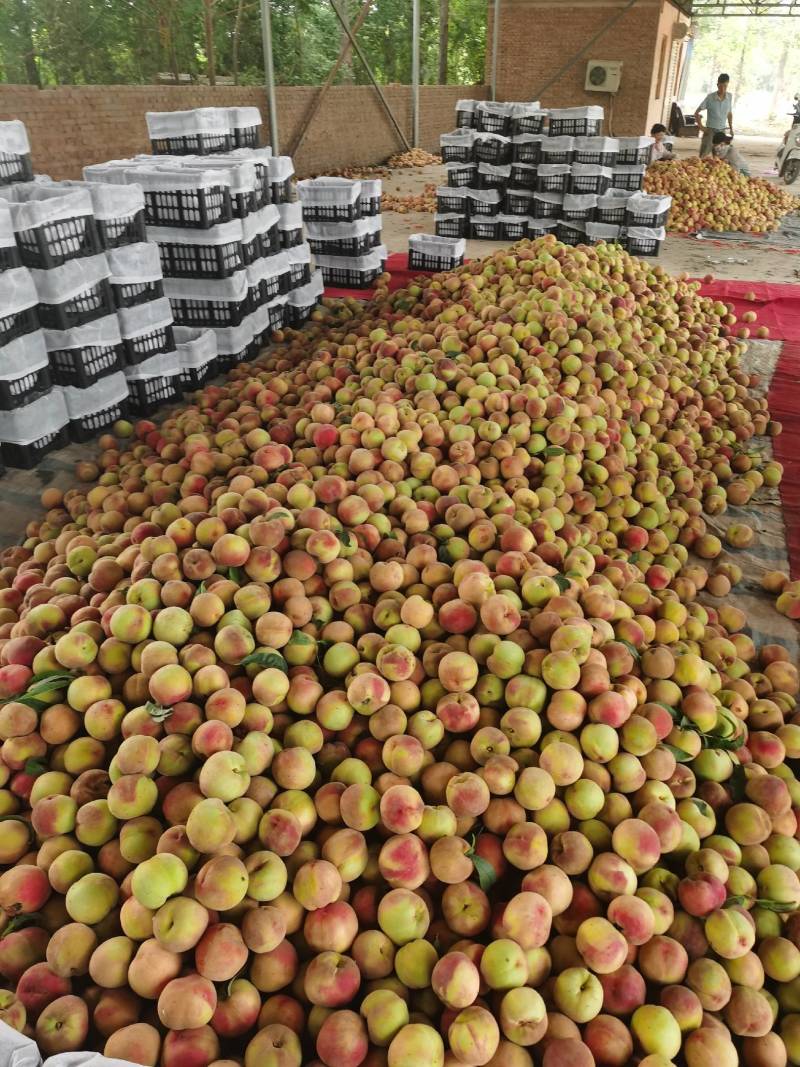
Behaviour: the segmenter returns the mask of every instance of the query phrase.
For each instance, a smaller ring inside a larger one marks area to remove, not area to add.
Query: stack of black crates
[[[383,271],[387,254],[381,240],[382,221],[381,206],[382,184],[379,179],[352,180],[347,178],[323,176],[298,182],[298,189],[308,241],[325,285],[349,288],[361,288],[371,285]]]
[[[436,234],[496,241],[513,241],[552,234],[569,244],[620,241],[638,255],[656,255],[664,238],[665,208],[641,212],[652,224],[631,222],[626,202],[641,191],[653,141],[647,137],[617,138],[602,136],[603,108],[592,106],[544,110],[536,103],[502,103],[462,100],[457,103],[457,130],[441,136],[441,151],[447,172],[447,184],[437,189]],[[649,198],[669,202],[670,198]]]

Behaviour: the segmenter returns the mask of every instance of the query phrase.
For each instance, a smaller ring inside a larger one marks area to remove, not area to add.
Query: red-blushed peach
[[[135,1023],[122,1027],[108,1036],[102,1054],[111,1059],[125,1060],[140,1064],[144,1067],[157,1067],[161,1046],[161,1038],[157,1028],[146,1023]]]
[[[399,888],[391,890],[382,897],[378,905],[377,918],[381,930],[397,945],[403,945],[415,939],[424,937],[430,923],[430,916],[424,900],[411,890]]]
[[[216,1006],[210,1024],[213,1030],[222,1038],[241,1037],[254,1027],[258,1019],[261,1007],[261,995],[254,985],[244,978],[235,978],[223,993],[218,989]]]
[[[248,957],[248,949],[244,942],[239,928],[231,923],[216,923],[207,927],[194,949],[195,965],[200,976],[214,982],[225,982],[231,980],[246,964]]]
[[[82,998],[72,995],[66,995],[53,1000],[43,1008],[36,1021],[35,1032],[36,1041],[41,1052],[50,1055],[77,1051],[85,1044],[89,1029],[89,1017],[87,1005]]]
[[[433,1026],[411,1021],[399,1030],[389,1045],[387,1056],[387,1067],[417,1067],[421,1063],[435,1067],[444,1067],[445,1061],[444,1044],[440,1035]]]
[[[311,1003],[327,1008],[340,1007],[352,1001],[360,986],[360,973],[353,959],[339,953],[326,951],[314,957],[306,968],[304,978],[304,991]]]
[[[739,1067],[739,1055],[726,1030],[714,1026],[704,1025],[687,1036],[683,1046],[683,1053],[688,1067]]]
[[[598,916],[585,919],[578,928],[576,935],[576,947],[588,967],[597,974],[614,972],[626,962],[628,951],[628,943],[608,919]]]
[[[614,1016],[600,1014],[586,1024],[583,1034],[584,1041],[591,1051],[599,1067],[627,1067],[633,1054],[633,1042],[629,1027]]]
[[[536,1045],[547,1030],[547,1015],[544,1001],[537,991],[529,987],[520,987],[506,991],[501,1002],[498,1020],[503,1034],[516,1045],[525,1046]]]
[[[323,1022],[316,1039],[316,1050],[319,1057],[327,1067],[358,1067],[367,1055],[369,1043],[366,1026],[358,1013],[347,1010],[339,1010],[331,1013]]]
[[[594,1067],[595,1062],[590,1048],[582,1041],[576,1038],[556,1038],[547,1042],[542,1061],[543,1067]]]
[[[451,951],[445,954],[434,966],[431,978],[431,986],[433,990],[446,1007],[456,1009],[464,1008],[472,1004],[478,996],[481,982],[480,972],[471,959],[463,953]]]
[[[482,1067],[489,1062],[496,1051],[500,1040],[499,1026],[493,1015],[484,1007],[473,1005],[462,1010],[455,1016],[448,1029],[448,1039],[451,1051],[458,1062],[475,1067]]]

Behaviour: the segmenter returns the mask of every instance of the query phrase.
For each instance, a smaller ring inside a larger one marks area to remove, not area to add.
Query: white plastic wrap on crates
[[[578,136],[574,138],[574,146],[577,151],[596,152],[605,154],[618,152],[620,144],[619,139],[605,136]],[[555,140],[558,138],[554,138],[550,140]]]
[[[597,176],[604,177],[611,181],[613,172],[611,168],[591,163],[573,163],[570,168],[573,175]],[[544,168],[540,167],[540,173]]]
[[[475,131],[474,141],[476,143],[480,141],[496,141],[503,145],[509,145],[513,142],[511,137],[488,131]]]
[[[9,411],[0,411],[0,442],[24,446],[39,440],[47,435],[61,430],[69,420],[65,399],[59,387],[25,405],[19,406]]]
[[[157,377],[173,377],[180,373],[178,352],[174,350],[169,352],[156,354],[136,366],[125,366],[124,372],[126,379],[134,381],[151,379]]]
[[[511,117],[513,112],[514,104],[509,103],[486,101],[478,101],[475,109],[476,112],[503,117]]]
[[[511,115],[513,119],[528,117],[536,114],[547,115],[547,111],[541,109],[540,101],[535,101],[531,102],[513,102],[509,105],[511,109]]]
[[[541,139],[543,151],[552,152],[569,152],[574,151],[576,138],[569,135],[564,135]]]
[[[290,265],[293,266],[310,263],[311,259],[311,253],[309,244],[305,242],[303,244],[286,249],[284,251]]]
[[[362,194],[362,186],[360,181],[334,177],[320,177],[320,178],[300,180],[297,184],[297,191],[301,202],[310,204],[351,205],[357,202]]]
[[[248,148],[238,148],[232,149],[228,152],[220,154],[218,158],[249,162],[259,166],[268,166],[269,161],[273,156],[271,145],[262,147]]]
[[[270,329],[270,310],[268,304],[264,303],[255,308],[247,317],[250,321],[252,325],[254,339],[260,338],[264,333]]]
[[[103,221],[133,215],[144,209],[144,196],[142,188],[135,184],[125,185],[109,181],[68,181],[51,182],[52,187],[63,192],[70,190],[86,190],[91,198],[92,213],[96,219]]]
[[[128,308],[122,308],[118,310],[117,314],[121,336],[125,339],[130,339],[162,329],[173,324],[173,318],[169,301],[165,296],[151,301]]]
[[[20,232],[63,220],[93,215],[92,201],[88,188],[73,188],[66,191],[58,186],[33,183],[27,183],[27,188],[19,193],[20,199],[15,201],[9,201],[9,207],[15,232]]]
[[[499,204],[501,200],[501,193],[495,189],[479,189],[466,187],[467,199],[480,201],[487,204]]]
[[[245,160],[237,161],[232,160],[226,155],[221,157],[195,156],[183,157],[183,165],[190,171],[205,170],[216,173],[227,172],[229,179],[224,184],[228,185],[232,195],[254,193],[256,186],[256,169],[253,163]]]
[[[451,132],[440,135],[440,147],[471,147],[477,135],[475,130],[469,127],[459,128]]]
[[[495,178],[499,180],[506,181],[510,180],[511,170],[511,164],[503,165],[499,165],[482,162],[478,164],[478,174]]]
[[[30,153],[30,144],[26,128],[23,122],[16,120],[0,121],[0,152],[12,154],[23,155]]]
[[[256,236],[265,232],[276,225],[280,226],[280,213],[279,208],[284,206],[291,207],[296,205],[277,205],[269,204],[255,212],[251,213],[240,221],[242,229],[242,242],[248,244],[252,242]]]
[[[229,128],[234,129],[243,129],[262,125],[262,118],[259,108],[252,106],[238,106],[226,108]]]
[[[634,175],[643,180],[644,175],[647,169],[646,164],[637,164],[635,165],[618,165],[613,167],[613,176],[618,176],[622,177]]]
[[[594,240],[602,240],[612,242],[619,240],[620,234],[622,229],[621,225],[602,223],[589,221],[585,223],[585,230],[588,237]]]
[[[347,222],[321,222],[310,220],[305,223],[307,236],[316,240],[329,241],[358,237],[374,232],[375,228],[373,224],[375,217],[369,217]],[[380,217],[378,217],[378,228],[380,228]]]
[[[126,182],[139,183],[145,192],[168,192],[186,189],[229,187],[231,179],[230,167],[221,169],[156,166],[146,167],[130,167],[123,170]]]
[[[533,197],[534,201],[538,201],[552,205],[556,205],[561,206],[563,202],[564,194],[559,192],[539,191],[533,193]]]
[[[47,351],[51,352],[98,347],[105,348],[121,344],[122,337],[117,313],[104,316],[89,323],[63,331],[45,329],[43,333]]]
[[[323,267],[359,270],[364,271],[380,268],[387,257],[386,247],[381,245],[373,249],[368,253],[362,256],[353,257],[316,255],[314,260],[318,266]]]
[[[43,330],[35,330],[25,335],[15,338],[5,345],[0,345],[0,380],[8,380],[17,378],[24,374],[40,370],[48,364],[48,357]]]
[[[475,111],[479,101],[471,99],[462,99],[456,101],[456,111],[473,112]]]
[[[293,230],[301,228],[303,224],[302,207],[301,202],[292,202],[275,205],[279,216],[278,225],[279,229],[289,230]]]
[[[542,134],[517,134],[511,138],[513,144],[521,144],[544,143],[548,138]]]
[[[91,287],[110,277],[110,272],[106,255],[99,254],[88,258],[70,260],[49,270],[33,268],[30,271],[40,303],[59,304],[69,300]],[[0,275],[1,284],[5,275]]]
[[[16,245],[16,241],[9,204],[0,199],[0,248],[12,247]]]
[[[668,195],[659,195],[636,192],[629,196],[627,207],[630,214],[637,215],[645,214],[658,215],[671,209],[672,203],[672,197]]]
[[[574,166],[592,166],[590,165],[550,164],[540,164],[538,168],[538,176],[543,177],[562,176],[560,175],[570,174]]]
[[[430,234],[410,234],[408,240],[409,249],[413,249],[423,254],[435,257],[458,259],[464,257],[466,250],[466,240],[462,238],[455,238],[443,237]]]
[[[655,142],[653,137],[649,136],[636,136],[632,137],[622,137],[618,139],[619,149],[621,151],[639,150],[652,147]]]
[[[90,183],[108,183],[122,185],[128,184],[126,173],[132,166],[131,159],[107,161],[103,163],[88,165],[83,168],[83,179]]]
[[[149,242],[169,244],[211,246],[224,245],[243,241],[244,230],[241,219],[234,219],[203,229],[147,226],[146,231]]]
[[[379,198],[382,194],[382,179],[360,178],[361,186],[361,198]]]
[[[240,353],[254,340],[254,325],[249,315],[238,326],[218,327],[212,328],[216,339],[218,355],[222,357]]]
[[[379,215],[368,216],[363,220],[367,226],[367,232],[373,234],[382,232],[382,214],[377,214]]]
[[[0,315],[4,316],[18,314],[37,304],[39,300],[34,274],[43,272],[33,272],[23,267],[19,267],[0,273]]]
[[[295,173],[294,164],[292,158],[288,156],[269,156],[268,161],[269,183],[284,182],[292,177]]]
[[[200,369],[217,357],[217,339],[213,330],[208,328],[194,328],[175,326],[174,333],[180,368],[185,369]]]
[[[468,186],[440,186],[435,189],[435,195],[438,197],[444,197],[457,198],[465,200],[469,194],[475,190]]]
[[[641,240],[655,240],[660,242],[665,240],[666,236],[666,231],[665,227],[652,228],[648,227],[628,227],[626,233],[628,238],[637,238]]]
[[[106,255],[110,272],[111,284],[118,285],[153,282],[162,279],[162,268],[157,244],[150,241],[124,245],[107,251]]]
[[[164,280],[164,289],[167,298],[200,301],[233,303],[245,301],[248,295],[248,280],[246,271],[243,269],[224,279],[188,278],[168,278]]]
[[[598,198],[596,194],[576,194],[566,193],[563,198],[563,208],[567,211],[581,211],[592,210],[596,208]]]
[[[603,107],[595,105],[581,106],[559,109],[549,109],[549,113],[550,119],[576,119],[603,120],[604,116],[604,111]]]
[[[106,409],[128,397],[127,379],[121,370],[98,380],[88,389],[80,389],[73,386],[61,386],[70,420],[78,420]]]
[[[294,290],[288,294],[287,301],[291,306],[302,307],[318,302],[324,292],[324,283],[322,271],[317,270],[312,273],[311,281],[305,285]],[[359,262],[361,260],[348,260],[349,265]]]
[[[277,277],[288,272],[290,268],[290,262],[285,251],[283,251],[271,256],[259,258],[245,268],[249,288],[254,288],[260,281]]]
[[[609,208],[619,206],[619,202],[623,200],[627,202],[633,194],[628,190],[617,188],[612,186],[604,194],[598,195],[597,204],[598,208]]]
[[[173,138],[196,134],[209,134],[228,133],[230,126],[226,108],[199,108],[186,111],[160,112],[146,112],[145,116],[149,138],[156,139]]]

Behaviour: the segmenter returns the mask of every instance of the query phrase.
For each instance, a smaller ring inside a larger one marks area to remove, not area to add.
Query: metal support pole
[[[261,21],[263,50],[264,54],[265,82],[268,98],[270,137],[273,154],[279,155],[279,140],[275,94],[275,84],[271,26],[271,7],[270,0],[261,0]]]
[[[497,97],[497,82],[500,27],[500,6],[501,0],[494,0],[493,11],[492,45],[491,76],[491,97],[492,101],[496,101]]]
[[[386,112],[402,144],[406,150],[410,151],[411,147],[390,106],[360,46],[354,36],[346,20],[342,15],[335,0],[330,0],[332,8],[365,71],[377,93]]]
[[[412,140],[414,148],[419,146],[420,70],[420,0],[412,0]]]

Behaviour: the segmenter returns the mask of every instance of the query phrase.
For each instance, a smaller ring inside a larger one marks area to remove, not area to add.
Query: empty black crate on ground
[[[617,165],[634,165],[649,164],[651,151],[655,139],[651,137],[627,137],[619,139],[619,148],[617,160]]]
[[[28,334],[37,329],[39,322],[37,314],[37,304],[38,296],[33,277],[26,267],[17,267],[0,273],[0,349],[16,339]]]
[[[44,433],[40,438],[27,444],[18,444],[0,441],[0,457],[4,465],[9,468],[30,470],[38,466],[47,455],[69,444],[69,438],[68,425],[60,429]]]
[[[447,181],[447,185],[455,188],[459,187],[476,186],[478,171],[477,164],[473,163],[467,163],[465,164],[450,164],[446,166]]]
[[[642,195],[637,193],[632,195],[627,202],[626,217],[626,224],[631,227],[659,228],[667,224],[672,202],[671,196]]]
[[[130,400],[126,398],[77,419],[71,419],[68,427],[70,439],[75,443],[85,443],[93,440],[103,431],[118,421],[128,419],[131,413]]]
[[[162,270],[158,246],[153,242],[138,242],[108,250],[106,257],[110,273],[109,279],[115,304],[117,308],[128,308],[163,297]]]
[[[33,171],[30,155],[30,146],[25,126],[20,120],[0,121],[0,186],[29,181],[33,180]]]
[[[549,133],[550,137],[567,135],[572,136],[596,136],[600,134],[603,120],[603,108],[596,106],[588,106],[563,109],[554,109],[549,111]]]
[[[453,238],[465,237],[467,233],[467,220],[466,215],[456,214],[435,214],[435,231],[437,236]]]
[[[463,264],[465,249],[465,240],[461,239],[454,239],[426,234],[416,234],[409,237],[408,265],[409,269],[427,271],[447,271]]]
[[[379,250],[373,250],[364,256],[351,258],[320,256],[315,257],[317,266],[321,270],[325,284],[350,288],[359,288],[371,285],[383,271],[383,262]]]
[[[241,221],[237,219],[206,230],[181,230],[176,228],[148,227],[148,238],[158,244],[162,270],[164,277],[207,278],[226,278],[244,267],[242,248],[243,231]]]
[[[318,270],[313,274],[310,282],[289,294],[285,308],[285,313],[291,326],[298,329],[306,322],[314,308],[322,297],[324,290],[324,282],[322,272]]]
[[[595,222],[587,222],[585,227],[586,231],[586,243],[593,245],[603,242],[612,243],[618,243],[620,239],[621,229],[620,225]]]
[[[45,338],[53,380],[59,385],[87,389],[103,378],[121,369],[123,362],[123,346],[116,314],[112,314],[88,324],[68,331],[45,331]]]
[[[4,464],[9,467],[32,468],[49,452],[67,443],[67,425],[69,418],[63,393],[56,387],[26,403],[16,403],[11,410],[0,411],[0,451]]]
[[[175,327],[176,348],[180,370],[181,387],[185,390],[199,389],[203,384],[217,373],[217,343],[215,334],[211,329],[199,330]]]
[[[329,178],[307,179],[296,184],[305,222],[352,222],[361,217],[361,182],[331,177]]]
[[[180,373],[168,376],[157,376],[152,378],[132,380],[128,380],[129,402],[133,413],[139,416],[148,416],[163,406],[178,401],[182,396]]]
[[[120,370],[99,380],[89,389],[68,386],[62,390],[69,418],[69,435],[74,442],[83,443],[93,435],[109,426],[118,419],[126,417],[129,411],[128,388],[125,376]]]

